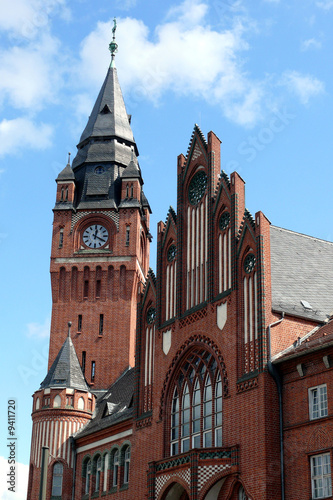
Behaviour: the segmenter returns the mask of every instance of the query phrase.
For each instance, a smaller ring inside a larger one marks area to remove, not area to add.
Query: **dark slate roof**
[[[75,180],[75,176],[73,171],[69,163],[68,163],[64,169],[60,172],[56,180],[59,181],[69,181],[67,180],[73,181]]]
[[[85,391],[91,391],[83,375],[79,361],[71,338],[68,336],[65,341],[51,367],[47,375],[41,384],[40,389],[43,389],[53,387],[65,387]]]
[[[322,322],[332,315],[333,307],[333,243],[277,227],[271,226],[270,230],[271,250],[272,306],[273,310]],[[312,308],[308,309],[302,305],[301,301],[306,301]]]
[[[117,69],[109,67],[106,77],[96,101],[88,122],[80,138],[80,144],[90,137],[115,136],[128,141],[134,144],[135,143],[132,131],[130,125],[129,117],[126,111],[121,89],[119,83],[117,73]]]
[[[109,427],[124,420],[130,419],[133,415],[134,374],[134,368],[128,368],[110,387],[103,396],[100,397],[97,402],[94,416],[90,422],[75,435],[75,438],[79,438]]]
[[[82,147],[78,149],[77,155],[73,161],[73,167],[74,169],[86,162],[98,164],[107,162],[116,163],[126,166],[128,165],[131,159],[131,148],[127,145],[120,142],[115,138],[111,139],[106,139],[104,142],[100,141],[93,143],[89,142]]]
[[[127,167],[124,171],[122,177],[125,178],[137,178],[141,179],[141,174],[140,170],[138,166],[134,161],[132,158],[131,160]]]
[[[116,161],[128,166],[131,159],[131,152],[133,147],[137,157],[138,153],[130,124],[130,119],[127,113],[118,79],[116,67],[110,67],[98,96],[87,124],[81,136],[77,154],[73,162],[73,168],[74,170],[84,162],[91,162]]]

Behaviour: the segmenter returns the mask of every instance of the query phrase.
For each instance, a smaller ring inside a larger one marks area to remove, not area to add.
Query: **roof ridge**
[[[321,242],[327,243],[333,245],[333,242],[328,240],[324,240],[324,239],[302,233],[288,229],[280,227],[281,226],[272,225],[269,227],[276,229],[282,230],[283,231],[301,236],[312,240],[323,241]]]

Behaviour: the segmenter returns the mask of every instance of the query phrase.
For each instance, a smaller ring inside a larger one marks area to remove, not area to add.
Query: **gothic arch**
[[[222,354],[217,344],[208,337],[204,335],[197,334],[190,337],[184,342],[175,355],[170,365],[164,380],[161,396],[160,411],[159,417],[161,421],[165,412],[166,396],[174,379],[177,368],[189,351],[193,347],[196,345],[201,345],[213,353],[219,363],[222,378],[223,394],[224,397],[228,396],[229,392],[227,371]]]
[[[173,478],[167,482],[162,491],[159,497],[160,500],[190,500],[190,495],[188,491],[188,487],[186,483],[182,479],[177,477],[177,481]]]

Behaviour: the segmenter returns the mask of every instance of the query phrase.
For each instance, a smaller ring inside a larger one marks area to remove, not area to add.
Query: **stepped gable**
[[[273,310],[322,322],[332,315],[333,307],[333,243],[277,227],[272,225],[270,229],[271,252],[272,296],[272,306]]]

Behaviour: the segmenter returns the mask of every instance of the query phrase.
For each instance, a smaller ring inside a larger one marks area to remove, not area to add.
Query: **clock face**
[[[83,240],[84,244],[90,248],[96,249],[100,248],[106,244],[108,240],[108,233],[107,229],[103,226],[99,224],[94,224],[85,229],[83,236]]]

